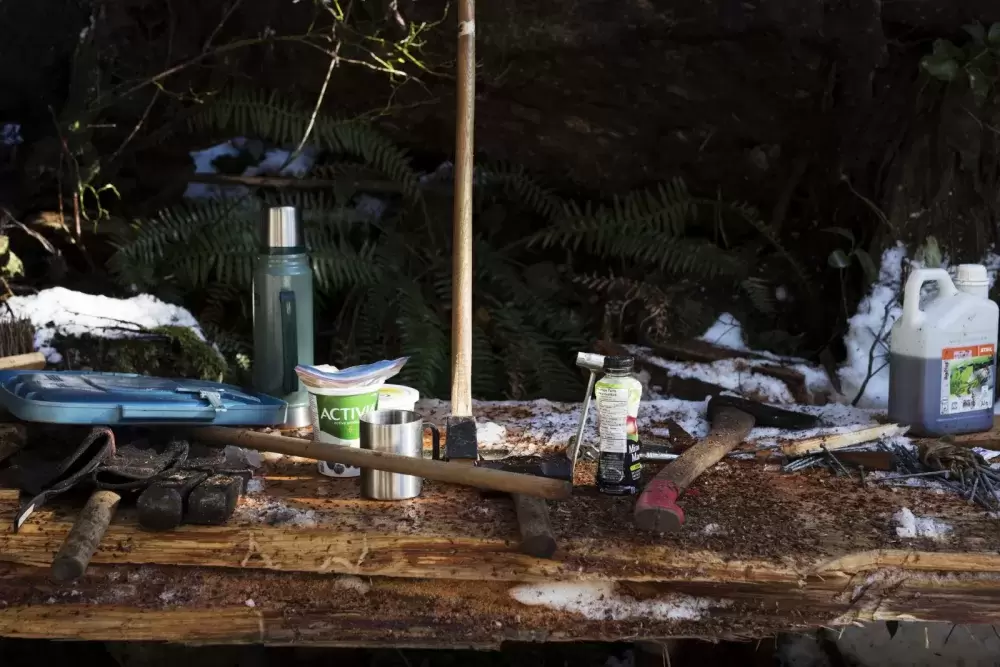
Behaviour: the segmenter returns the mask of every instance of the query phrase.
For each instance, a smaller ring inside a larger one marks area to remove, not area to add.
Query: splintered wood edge
[[[150,610],[99,605],[72,605],[60,606],[47,605],[0,608],[0,636],[13,638],[98,640],[163,641],[194,643],[256,643],[265,642],[268,637],[264,611],[246,607],[201,609]]]
[[[592,540],[563,539],[554,560],[540,559],[520,553],[513,541],[464,537],[396,535],[380,533],[338,532],[328,529],[267,526],[185,526],[163,533],[140,530],[134,522],[121,521],[111,524],[92,560],[93,564],[172,565],[409,578],[498,581],[601,580],[647,582],[691,581],[756,583],[800,580],[810,576],[842,576],[889,567],[915,572],[1000,573],[1000,555],[988,553],[932,552],[913,550],[872,550],[849,553],[810,565],[802,563],[731,559],[707,550],[686,551],[666,546],[645,546],[626,549],[595,546]],[[17,491],[0,488],[0,520],[8,522],[7,530],[0,533],[0,561],[46,568],[73,524],[44,510],[29,519],[15,535],[8,525],[19,500]]]

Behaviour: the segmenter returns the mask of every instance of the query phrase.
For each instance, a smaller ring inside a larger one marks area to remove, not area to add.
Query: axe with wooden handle
[[[684,524],[684,512],[676,502],[686,488],[706,470],[717,463],[744,440],[755,425],[795,430],[811,428],[820,422],[815,416],[780,409],[732,396],[720,395],[710,398],[707,409],[711,429],[707,436],[664,467],[645,487],[636,502],[634,516],[637,527],[643,530],[663,533],[677,531]]]

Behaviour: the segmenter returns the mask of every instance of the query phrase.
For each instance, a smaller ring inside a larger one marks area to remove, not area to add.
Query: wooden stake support
[[[472,344],[472,224],[474,137],[475,69],[475,0],[459,0],[456,142],[453,252],[452,390],[451,395],[452,416],[472,416],[471,380]]]

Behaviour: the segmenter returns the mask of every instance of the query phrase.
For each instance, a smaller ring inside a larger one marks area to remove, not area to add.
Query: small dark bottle
[[[599,452],[597,476],[597,484],[599,492],[611,495],[635,495],[638,491],[642,472],[639,438],[636,419],[643,386],[632,374],[634,359],[630,356],[610,356],[605,358],[604,367],[605,375],[595,384],[595,398],[597,406],[599,437]]]

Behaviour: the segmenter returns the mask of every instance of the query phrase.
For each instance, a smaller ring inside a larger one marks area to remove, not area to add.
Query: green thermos
[[[284,399],[288,404],[286,427],[300,427],[311,424],[308,395],[294,370],[296,365],[312,365],[314,361],[314,328],[312,271],[305,244],[299,211],[292,205],[268,208],[261,217],[260,246],[253,278],[253,314],[254,336],[253,383],[257,391]]]

